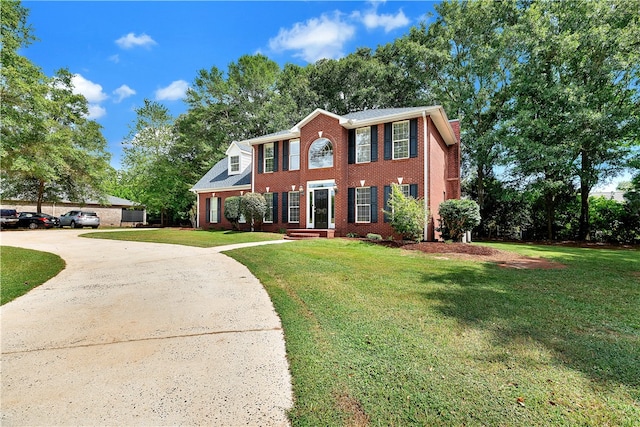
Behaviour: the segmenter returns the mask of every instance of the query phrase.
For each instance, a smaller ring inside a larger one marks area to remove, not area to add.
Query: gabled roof
[[[298,138],[302,127],[319,115],[323,114],[337,119],[343,128],[352,129],[387,122],[404,120],[418,117],[424,114],[430,116],[436,127],[447,145],[452,145],[457,143],[457,139],[444,110],[441,106],[424,106],[418,107],[374,109],[351,113],[341,116],[322,109],[317,109],[300,121],[290,129],[246,140],[242,142],[251,145],[257,145],[265,143],[278,141],[284,139]]]
[[[229,155],[229,153],[231,149],[234,145],[238,147],[241,151],[247,154],[251,154],[251,149],[250,145],[245,142],[243,142],[233,141],[229,146],[226,151],[225,154]]]
[[[250,189],[251,185],[251,166],[246,167],[240,174],[230,175],[228,173],[228,161],[226,157],[213,166],[190,190],[194,192],[215,191],[220,191],[232,189],[240,189],[245,188]]]

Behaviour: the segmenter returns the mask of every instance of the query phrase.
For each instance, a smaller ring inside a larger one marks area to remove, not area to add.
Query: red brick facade
[[[366,122],[377,135],[377,160],[366,163],[349,162],[349,131],[358,127],[351,122],[346,125],[340,117],[318,110],[316,114],[310,116],[289,134],[285,134],[281,139],[265,137],[247,141],[253,148],[252,179],[252,191],[260,193],[277,193],[276,217],[272,223],[263,223],[262,230],[275,232],[289,228],[313,228],[314,191],[328,189],[329,207],[333,211],[334,223],[330,219],[328,228],[335,228],[335,236],[343,236],[353,233],[363,236],[369,233],[398,237],[383,216],[385,187],[397,182],[417,188],[417,198],[428,201],[428,208],[432,214],[427,233],[427,240],[437,239],[439,235],[436,231],[438,206],[443,200],[460,197],[460,127],[457,121],[448,122],[440,120],[439,127],[448,126],[447,144],[431,116],[423,113],[410,117],[417,140],[417,148],[410,158],[394,160],[385,159],[385,122]],[[349,194],[359,187],[375,188],[376,200],[371,203],[378,210],[377,221],[361,222],[349,221]],[[333,167],[309,169],[309,148],[319,137],[329,139],[333,148]],[[300,141],[300,170],[282,170],[286,162],[283,155],[285,145],[294,138]],[[301,189],[299,222],[291,224],[283,214],[288,205],[283,204],[283,198],[289,199],[292,188],[295,192]],[[277,148],[276,153],[278,169],[272,172],[264,172],[258,160],[265,143],[273,143]],[[206,193],[200,193],[199,198],[200,227],[230,228],[231,224],[222,217],[220,222],[215,224],[205,222],[203,214],[206,210]],[[216,192],[217,197],[225,198],[234,195],[240,195],[239,191]]]

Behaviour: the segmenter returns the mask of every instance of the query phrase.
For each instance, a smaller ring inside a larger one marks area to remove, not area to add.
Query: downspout
[[[252,167],[251,176],[251,190],[252,194],[254,192],[255,180],[255,169],[256,165],[255,158],[255,151],[254,146],[251,146],[252,150],[252,156],[251,169]]]
[[[423,146],[424,154],[424,181],[423,185],[424,191],[424,206],[425,210],[424,233],[424,240],[429,241],[428,231],[429,229],[429,196],[430,192],[429,185],[429,146],[430,140],[428,132],[428,127],[426,113],[423,109],[422,113],[423,123],[423,128],[424,142]]]

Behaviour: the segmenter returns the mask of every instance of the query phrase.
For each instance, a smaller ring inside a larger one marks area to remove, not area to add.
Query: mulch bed
[[[506,251],[498,250],[490,247],[474,244],[434,242],[422,242],[418,243],[412,242],[367,240],[373,243],[388,247],[392,247],[432,254],[438,254],[447,255],[440,258],[443,259],[454,258],[474,261],[493,262],[504,268],[527,269],[562,269],[567,267],[565,265],[542,258],[525,257],[515,253]]]

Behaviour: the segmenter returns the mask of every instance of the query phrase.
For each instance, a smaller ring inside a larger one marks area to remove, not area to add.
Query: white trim
[[[196,194],[208,193],[215,192],[221,192],[241,190],[251,190],[252,192],[252,185],[254,184],[247,184],[240,186],[225,187],[209,188],[205,189],[191,190]]]

